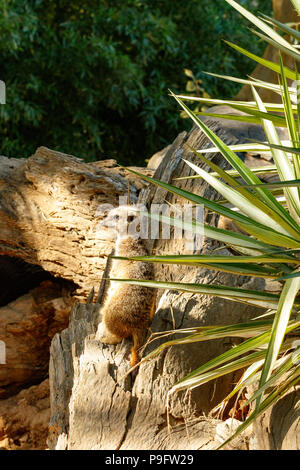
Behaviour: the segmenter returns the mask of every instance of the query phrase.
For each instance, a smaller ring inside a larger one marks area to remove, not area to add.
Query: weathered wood
[[[73,301],[59,281],[43,281],[43,283],[7,305],[0,308],[0,339],[5,342],[5,363],[0,365],[0,400],[16,393],[22,388],[38,383],[48,375],[49,355],[49,349],[52,338],[56,332],[60,331],[68,326],[69,317]]]
[[[96,303],[100,304],[101,305],[103,300],[105,296],[105,294],[108,288],[108,283],[107,279],[109,276],[109,274],[111,266],[111,258],[113,255],[115,251],[114,252],[114,248],[108,256],[101,280],[99,290],[97,296]]]
[[[0,254],[20,258],[31,264],[42,267],[45,271],[63,279],[72,281],[77,288],[76,293],[77,298],[85,299],[92,287],[98,286],[106,261],[106,257],[113,249],[113,242],[103,237],[98,225],[103,217],[102,207],[106,204],[118,206],[120,196],[127,196],[128,180],[130,184],[130,197],[132,202],[136,201],[138,192],[145,185],[141,180],[128,174],[117,166],[115,161],[109,160],[102,162],[87,163],[75,157],[41,147],[28,159],[10,159],[0,156]],[[152,174],[151,169],[141,169],[148,174]]]
[[[300,386],[298,385],[291,390],[281,398],[268,410],[255,421],[253,426],[253,430],[255,437],[250,445],[250,449],[257,450],[300,450],[300,410],[299,406],[300,396]]]
[[[50,416],[49,387],[48,378],[40,383],[24,389],[20,392],[7,399],[0,400],[0,450],[27,450],[38,449],[42,450],[46,448],[46,442],[48,431],[48,425]]]
[[[177,419],[170,415],[171,430],[166,427],[166,411],[163,399],[164,389],[170,378],[162,376],[162,361],[154,373],[150,364],[144,364],[134,383],[132,377],[127,374],[128,366],[128,347],[124,343],[114,352],[105,348],[94,339],[97,321],[98,304],[90,305],[77,304],[73,309],[69,328],[54,337],[51,348],[50,372],[51,382],[51,417],[49,427],[48,447],[59,450],[66,449],[120,450],[127,449],[215,449],[229,433],[229,427],[219,420],[186,415]],[[239,449],[248,448],[251,433],[247,432],[240,438],[233,441],[228,448]],[[161,413],[155,420],[155,413]],[[138,418],[138,422],[132,422]],[[150,419],[149,423],[144,422]]]
[[[55,333],[66,327],[74,299],[86,300],[92,288],[98,288],[106,260],[113,247],[113,241],[106,238],[97,227],[103,216],[103,205],[118,206],[120,195],[127,199],[128,185],[131,200],[136,201],[138,193],[145,184],[116,165],[114,160],[89,163],[75,157],[40,147],[29,159],[0,158],[0,340],[6,344],[6,364],[0,364],[0,398],[8,397],[25,387],[35,384],[42,380],[48,372],[50,342]],[[152,170],[139,169],[152,176]]]
[[[170,397],[168,411],[166,407],[167,393],[170,387],[189,372],[213,357],[231,347],[239,340],[230,338],[203,343],[173,347],[165,350],[157,357],[141,364],[135,377],[128,375],[131,343],[127,340],[116,346],[104,345],[94,338],[98,317],[99,305],[76,305],[73,310],[69,327],[54,338],[51,346],[50,377],[52,411],[48,443],[50,448],[85,449],[152,449],[209,448],[216,447],[215,428],[219,421],[203,424],[203,413],[207,414],[231,388],[238,379],[240,374],[229,374],[215,383],[210,383],[188,394],[180,393]],[[151,331],[162,332],[171,329],[174,322],[176,328],[244,321],[262,311],[242,304],[206,296],[166,291],[160,297]],[[181,158],[200,162],[185,144],[197,148],[209,146],[207,139],[197,128],[188,133],[180,134],[167,152],[156,172],[155,177],[171,183],[177,177],[190,175],[191,171]],[[156,265],[156,278],[177,281],[208,283],[212,282],[249,288],[254,287],[263,288],[263,281],[223,274],[217,274],[209,269]],[[163,189],[148,185],[140,194],[138,201],[149,207],[154,203],[183,204],[180,200]],[[148,243],[158,253],[184,253],[192,249],[188,241],[172,239],[166,240],[153,240]],[[216,193],[202,181],[198,179],[175,182],[180,186],[209,198],[217,198]],[[199,252],[208,253],[219,245],[211,240],[205,240],[203,246],[194,248]],[[226,165],[221,155],[217,154],[212,157],[222,168]],[[213,129],[226,139],[226,135],[219,125],[210,123]],[[162,340],[150,342],[144,353],[154,349]],[[213,225],[218,218],[205,213],[205,219]],[[168,418],[172,431],[168,434]],[[231,137],[227,143],[237,143]]]
[[[113,241],[98,232],[97,225],[104,215],[97,210],[102,203],[117,205],[120,195],[127,195],[127,181],[130,180],[131,199],[149,207],[154,203],[160,204],[166,201],[173,206],[182,204],[181,200],[163,189],[145,184],[136,178],[127,175],[111,161],[87,164],[73,157],[41,148],[29,160],[0,159],[0,254],[21,258],[55,276],[73,282],[76,289],[76,297],[88,302],[74,304],[68,328],[55,335],[51,345],[50,367],[51,413],[48,442],[49,448],[66,449],[202,449],[216,448],[225,432],[220,421],[203,418],[231,389],[240,374],[230,374],[215,382],[209,383],[187,394],[181,393],[170,397],[168,410],[166,406],[168,389],[185,375],[216,355],[225,351],[239,340],[233,338],[168,348],[155,358],[140,365],[137,375],[128,375],[131,342],[127,340],[116,346],[104,345],[94,339],[99,320],[100,303],[92,304],[92,299],[100,300],[106,288],[104,281],[97,297],[93,292],[97,291],[108,255],[114,246]],[[156,314],[151,328],[154,333],[176,328],[244,321],[262,311],[245,305],[203,295],[194,295],[167,290],[159,293]],[[210,146],[203,133],[193,127],[190,133],[181,133],[166,153],[156,171],[155,177],[214,200],[218,195],[200,179],[173,181],[178,177],[192,175],[191,170],[181,158],[200,163],[185,144],[197,148]],[[156,279],[177,281],[225,284],[247,288],[263,288],[263,281],[241,276],[238,277],[201,268],[179,267],[168,265],[155,265]],[[190,252],[211,253],[219,244],[206,238],[199,249],[187,239],[165,239],[149,240],[149,246],[155,253],[183,253]],[[286,424],[289,445],[300,446],[294,436],[300,418],[289,404],[291,411],[287,416],[296,416],[289,432],[290,421],[287,417]],[[229,144],[238,142],[237,136],[223,129],[222,124],[208,121],[211,128]],[[40,327],[49,321],[43,314],[43,308],[34,319]],[[147,345],[143,355],[152,350],[164,340],[160,338]],[[234,444],[234,448],[247,448],[249,440],[248,436]],[[208,155],[223,168],[227,165],[219,154]],[[214,225],[218,218],[204,211],[205,220]],[[22,343],[22,321],[11,328],[18,329]],[[46,336],[53,337],[53,328],[47,324]],[[273,418],[272,432],[276,433],[278,418]],[[276,446],[280,440],[287,445],[284,437],[275,438]],[[147,172],[152,175],[152,170],[138,169]],[[45,360],[41,370],[45,371]]]

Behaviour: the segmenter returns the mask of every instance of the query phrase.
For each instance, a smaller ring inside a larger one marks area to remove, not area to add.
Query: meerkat
[[[226,217],[221,215],[219,218],[217,227],[222,229],[239,233],[248,235],[247,234],[247,232],[243,230],[243,229],[239,227],[230,219]]]
[[[106,344],[118,344],[125,338],[131,337],[133,341],[132,353],[130,367],[135,366],[140,360],[138,351],[144,343],[147,331],[155,312],[155,289],[147,287],[125,284],[112,280],[105,294],[100,312],[102,320],[97,329],[96,338]],[[123,257],[142,256],[148,255],[148,251],[143,240],[130,229],[131,224],[136,224],[139,214],[130,206],[121,206],[110,211],[105,219],[106,228],[117,223],[122,226],[118,228],[114,255]],[[109,278],[149,280],[153,280],[154,272],[153,265],[146,262],[112,259],[111,267],[109,273]]]

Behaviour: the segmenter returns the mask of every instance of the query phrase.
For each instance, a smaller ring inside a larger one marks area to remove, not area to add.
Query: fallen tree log
[[[38,266],[55,277],[71,281],[74,285],[76,298],[84,299],[93,286],[99,283],[105,263],[105,256],[112,250],[113,242],[103,238],[98,230],[98,225],[104,216],[100,209],[106,204],[118,205],[120,196],[127,195],[129,183],[131,201],[136,202],[138,192],[144,183],[129,175],[125,175],[125,171],[116,166],[116,161],[108,160],[103,162],[85,163],[80,159],[41,147],[28,159],[9,159],[1,156],[0,163],[0,254],[15,258],[20,258],[31,265]],[[151,169],[145,170],[148,174],[152,174]]]
[[[165,350],[157,357],[140,365],[136,378],[126,375],[129,367],[130,341],[123,341],[121,345],[114,346],[104,345],[95,339],[95,330],[99,321],[98,314],[100,305],[92,304],[74,306],[68,329],[55,336],[52,342],[50,362],[51,416],[48,444],[51,449],[195,449],[216,447],[219,442],[215,438],[215,429],[219,421],[204,420],[203,415],[208,413],[231,389],[233,383],[238,380],[239,374],[229,374],[216,382],[212,382],[187,394],[181,393],[170,397],[168,411],[166,407],[167,392],[171,386],[188,373],[216,355],[231,347],[238,340],[230,338],[225,340],[172,347]],[[151,331],[162,332],[175,328],[243,321],[257,315],[258,309],[209,296],[166,291],[161,293]],[[156,178],[170,183],[177,177],[190,175],[191,171],[183,161],[183,157],[196,162],[195,157],[185,144],[198,148],[208,146],[208,141],[201,131],[194,128],[189,134],[181,133],[168,150],[155,174]],[[236,277],[226,274],[217,274],[207,269],[156,265],[156,279],[191,282],[218,283],[248,287],[254,286],[263,288],[263,282],[245,277]],[[161,188],[148,186],[140,193],[138,202],[149,208],[151,204],[162,204],[166,199],[170,205],[182,205],[182,201]],[[184,253],[191,249],[191,240],[170,238],[158,239],[148,242],[157,253]],[[202,181],[197,179],[177,182],[181,187],[211,198],[216,198],[216,193]],[[209,253],[218,246],[216,242],[205,240],[199,251]],[[219,154],[214,154],[214,161],[223,167],[227,164]],[[153,350],[162,340],[148,344],[144,354]],[[214,131],[226,138],[219,125],[211,124]],[[217,217],[205,214],[206,220],[213,224],[217,221]],[[168,433],[168,421],[173,429]],[[228,143],[233,143],[234,138],[230,137]]]
[[[0,364],[0,399],[8,398],[25,387],[39,383],[48,375],[50,342],[55,333],[67,327],[71,309],[75,299],[85,300],[92,286],[99,284],[106,260],[106,255],[112,250],[113,242],[103,237],[97,226],[104,216],[100,209],[106,205],[118,205],[120,196],[129,195],[132,202],[136,201],[138,193],[144,185],[142,181],[128,174],[112,160],[87,164],[80,159],[41,147],[29,159],[0,158],[0,339],[4,344],[5,362]],[[149,169],[140,169],[148,174],[154,173]]]
[[[88,295],[92,288],[97,292],[107,255],[115,244],[96,229],[104,214],[97,209],[104,204],[118,205],[119,197],[127,195],[129,179],[131,201],[143,203],[148,207],[155,203],[160,204],[167,200],[169,204],[180,206],[183,202],[161,188],[143,184],[140,180],[127,174],[110,161],[87,164],[74,157],[53,152],[43,147],[27,160],[0,158],[0,251],[3,269],[11,263],[11,279],[14,279],[14,266],[18,265],[18,282],[25,291],[40,286],[40,276],[46,276],[46,282],[68,283],[64,296],[81,302],[74,305],[68,328],[55,335],[52,342],[50,364],[51,414],[48,442],[50,449],[202,449],[215,448],[226,433],[219,420],[210,420],[203,417],[227,394],[240,374],[229,374],[218,381],[209,383],[187,394],[181,393],[170,397],[168,410],[166,406],[167,392],[171,386],[188,373],[211,358],[231,347],[238,340],[230,338],[224,340],[167,348],[156,358],[141,365],[136,377],[127,376],[130,352],[130,340],[116,346],[103,345],[93,337],[99,320],[99,306],[96,294]],[[168,291],[160,292],[155,318],[151,327],[153,332],[162,332],[175,328],[245,321],[261,311],[235,302],[204,296]],[[191,171],[183,162],[182,157],[200,164],[185,144],[203,149],[210,144],[199,130],[194,129],[188,134],[182,132],[167,150],[155,174],[156,178],[173,183],[176,178],[190,175]],[[156,265],[156,279],[179,281],[227,284],[233,286],[263,288],[263,281],[219,273],[206,269]],[[180,253],[189,252],[199,248],[188,239],[154,239],[148,244],[156,253]],[[215,191],[199,180],[176,180],[176,185],[212,199],[216,198]],[[230,145],[239,141],[236,135],[224,130],[219,122],[209,122],[210,127]],[[197,252],[209,253],[219,245],[211,240],[205,240]],[[247,448],[251,443],[248,436],[233,444],[235,448]],[[64,326],[55,322],[45,332],[51,337]],[[226,164],[219,154],[209,155],[217,164],[226,168]],[[44,325],[44,309],[37,311],[36,325]],[[204,212],[206,222],[215,225],[218,218]],[[163,342],[158,339],[147,346],[144,355]],[[5,423],[4,439],[9,439],[9,426]],[[35,273],[25,284],[26,273]],[[138,171],[153,175],[152,169]],[[38,384],[44,376],[33,379]],[[276,433],[276,419],[272,425]],[[17,257],[23,261],[15,263]],[[12,386],[11,393],[17,393]],[[32,341],[37,342],[38,334]],[[22,343],[22,331],[19,338]]]

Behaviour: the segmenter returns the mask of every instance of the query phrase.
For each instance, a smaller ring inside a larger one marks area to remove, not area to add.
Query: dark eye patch
[[[129,215],[131,216],[128,216],[127,220],[129,221],[127,222],[132,222],[134,220],[134,216],[133,215]]]

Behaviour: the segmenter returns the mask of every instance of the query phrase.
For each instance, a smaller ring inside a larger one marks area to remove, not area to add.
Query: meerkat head
[[[139,238],[140,234],[140,215],[137,206],[124,205],[112,209],[108,211],[106,215],[101,224],[104,227],[112,233],[119,239],[131,237],[132,238]]]

